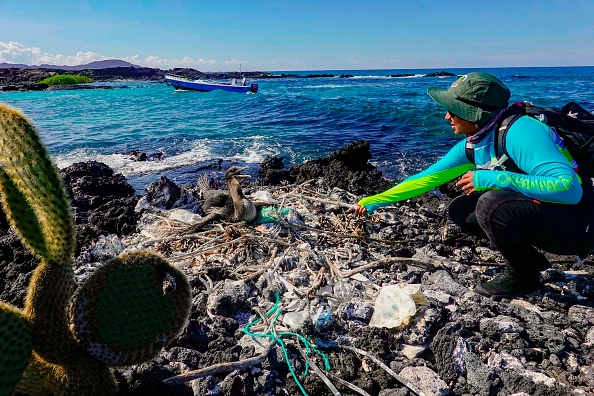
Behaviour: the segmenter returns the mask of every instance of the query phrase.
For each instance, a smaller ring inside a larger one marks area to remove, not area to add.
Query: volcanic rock
[[[303,183],[309,180],[315,180],[322,181],[332,186],[349,191],[354,194],[372,194],[391,187],[391,183],[382,177],[382,173],[368,162],[372,157],[369,142],[364,140],[359,140],[325,157],[309,161],[299,165],[291,166],[287,171],[279,169],[279,161],[268,159],[263,162],[259,172],[262,177],[261,184],[266,185],[277,185],[283,182],[294,183]]]

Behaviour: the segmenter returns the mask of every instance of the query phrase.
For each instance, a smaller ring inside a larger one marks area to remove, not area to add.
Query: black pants
[[[548,261],[535,247],[551,253],[567,255],[583,253],[585,232],[587,224],[587,210],[583,203],[572,205],[540,202],[517,192],[498,190],[489,191],[460,196],[454,199],[449,206],[449,216],[460,227],[471,234],[488,238],[504,256],[508,264],[518,273],[532,274],[547,265]]]

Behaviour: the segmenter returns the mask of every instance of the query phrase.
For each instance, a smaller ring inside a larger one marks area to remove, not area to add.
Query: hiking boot
[[[543,256],[542,259],[543,260],[539,260],[535,263],[535,267],[540,271],[546,271],[546,270],[551,268],[552,267],[551,264],[547,258]]]
[[[475,287],[474,291],[479,294],[489,297],[516,297],[531,293],[538,290],[540,287],[540,281],[537,273],[533,273],[532,276],[526,276],[518,277],[514,270],[510,267],[506,266],[503,272],[494,277],[491,281],[485,282],[481,282]]]

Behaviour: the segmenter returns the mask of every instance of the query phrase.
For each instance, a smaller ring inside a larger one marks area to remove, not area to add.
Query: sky
[[[0,0],[0,62],[29,64],[77,65],[105,59],[122,59],[141,66],[161,68],[189,67],[202,71],[281,71],[383,69],[434,69],[458,67],[594,66],[594,0],[471,0],[295,0],[291,1],[271,0],[230,1],[224,0],[91,0],[83,1],[61,0]]]

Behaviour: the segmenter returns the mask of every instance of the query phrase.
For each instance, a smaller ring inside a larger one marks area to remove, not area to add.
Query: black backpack
[[[582,265],[589,252],[594,249],[594,184],[583,181],[594,177],[594,115],[583,108],[575,102],[570,102],[561,108],[539,108],[528,102],[514,104],[507,109],[502,122],[496,126],[495,147],[496,159],[501,163],[500,168],[511,172],[524,173],[509,156],[505,146],[505,138],[508,130],[515,121],[524,115],[528,115],[546,123],[550,127],[562,138],[573,158],[577,162],[584,192],[582,198],[586,205],[589,224],[586,228],[584,244],[578,255],[578,260],[574,265]],[[474,150],[467,142],[466,149],[466,155],[469,160],[474,163]]]
[[[594,177],[594,115],[574,102],[570,102],[561,108],[545,108],[537,107],[528,102],[514,104],[507,109],[502,122],[497,127],[495,139],[496,143],[495,149],[496,159],[500,159],[505,155],[506,159],[501,163],[501,168],[512,172],[523,173],[509,156],[505,146],[505,139],[507,132],[513,123],[522,116],[527,115],[540,120],[556,131],[559,136],[563,139],[569,151],[578,164],[581,171],[586,173],[589,177]],[[474,163],[474,149],[467,143],[466,148],[466,155],[469,160]]]

